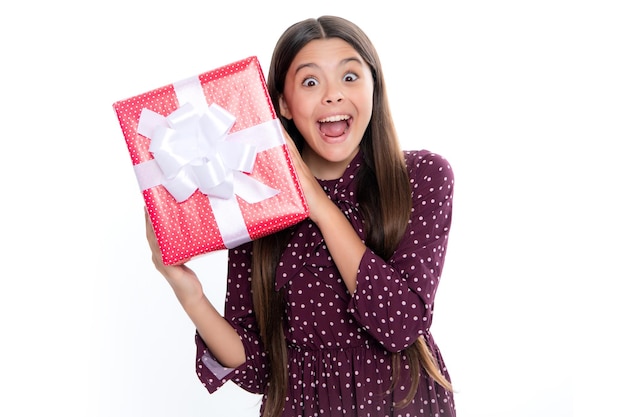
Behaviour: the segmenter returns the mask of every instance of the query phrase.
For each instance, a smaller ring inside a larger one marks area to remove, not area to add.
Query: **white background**
[[[133,417],[257,416],[258,399],[230,384],[209,396],[195,377],[193,329],[163,278],[153,269],[144,236],[143,203],[111,103],[255,54],[266,70],[276,38],[290,24],[303,18],[335,13],[353,20],[371,36],[382,59],[393,111],[404,148],[427,148],[448,157],[456,173],[455,210],[447,261],[440,288],[433,331],[455,382],[458,417],[622,416],[624,384],[622,282],[626,276],[624,265],[624,156],[626,100],[626,15],[621,1],[451,1],[385,2],[141,1],[77,2],[6,2],[0,7],[1,99],[0,177],[2,194],[0,270],[0,416],[44,415]],[[191,262],[214,303],[221,309],[225,282],[225,253],[217,252]]]

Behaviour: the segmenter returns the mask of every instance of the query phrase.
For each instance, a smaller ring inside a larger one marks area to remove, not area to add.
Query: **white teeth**
[[[342,121],[340,120],[345,120],[349,119],[349,116],[347,115],[335,115],[333,116],[332,116],[319,120],[320,123],[333,122]]]

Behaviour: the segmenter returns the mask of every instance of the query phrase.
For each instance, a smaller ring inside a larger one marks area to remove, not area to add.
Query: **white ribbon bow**
[[[252,172],[258,148],[253,144],[240,141],[227,141],[228,133],[237,118],[215,103],[208,107],[206,111],[198,112],[191,103],[186,103],[166,117],[147,109],[143,109],[139,120],[138,133],[151,139],[149,148],[162,174],[160,179],[156,180],[154,173],[156,167],[141,167],[152,172],[145,175],[138,171],[138,177],[152,177],[146,185],[141,185],[142,189],[148,188],[156,182],[162,184],[179,203],[185,201],[198,189],[207,196],[230,200],[236,194],[249,203],[255,203],[276,195],[278,191],[245,174]]]

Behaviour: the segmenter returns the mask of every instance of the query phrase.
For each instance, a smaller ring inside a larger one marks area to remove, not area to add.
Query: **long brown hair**
[[[274,106],[278,109],[287,72],[297,53],[309,42],[316,39],[339,38],[350,44],[360,55],[369,66],[374,79],[373,110],[371,120],[360,145],[365,160],[357,178],[357,196],[365,221],[366,245],[385,260],[390,258],[406,230],[412,206],[410,184],[405,162],[390,112],[382,70],[378,55],[370,40],[362,30],[350,21],[335,16],[323,16],[316,19],[308,19],[297,23],[288,28],[279,39],[273,54],[268,76],[268,89]],[[263,342],[270,360],[270,378],[263,417],[279,416],[284,405],[287,387],[287,350],[283,328],[284,301],[282,293],[274,290],[275,270],[281,253],[289,238],[288,230],[257,240],[253,243],[252,282],[254,309]],[[451,390],[450,383],[444,378],[423,337],[419,337],[416,343],[403,352],[408,361],[413,377],[407,397],[395,405],[401,407],[410,403],[416,393],[421,365],[439,384]],[[301,151],[304,140],[292,121],[281,116],[281,122]],[[402,364],[402,353],[394,353],[392,361],[393,377],[392,385],[396,384]]]

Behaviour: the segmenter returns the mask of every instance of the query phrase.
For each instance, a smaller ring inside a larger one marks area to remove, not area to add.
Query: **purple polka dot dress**
[[[413,344],[420,335],[424,336],[445,377],[450,378],[439,350],[429,330],[432,322],[435,295],[443,267],[451,218],[454,177],[448,162],[439,155],[423,150],[405,152],[412,188],[413,210],[405,235],[391,259],[385,261],[368,249],[360,262],[355,293],[350,295],[335,266],[318,228],[308,219],[295,226],[293,235],[279,262],[275,283],[276,289],[283,289],[286,305],[284,328],[287,341],[289,383],[283,416],[368,416],[385,417],[400,416],[455,417],[454,396],[438,384],[421,369],[417,395],[405,408],[394,407],[394,403],[404,399],[409,388],[411,378],[406,364],[399,382],[392,388],[391,352],[400,352]],[[252,393],[264,393],[268,378],[269,365],[261,344],[252,308],[250,259],[251,243],[230,250],[225,315],[239,334],[245,346],[247,361],[236,369],[223,368],[214,358],[197,334],[197,375],[210,393],[230,380]],[[319,181],[327,194],[345,214],[359,235],[363,238],[364,224],[356,198],[356,176],[363,159],[359,152],[340,179]]]

